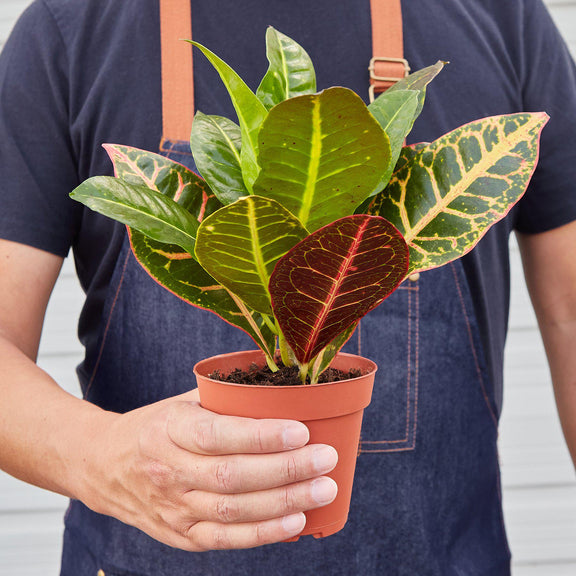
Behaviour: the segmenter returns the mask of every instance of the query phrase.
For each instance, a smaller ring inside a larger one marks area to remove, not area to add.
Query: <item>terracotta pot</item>
[[[319,443],[331,445],[338,451],[339,459],[336,468],[328,475],[335,480],[338,486],[338,494],[334,502],[326,506],[306,512],[307,522],[304,530],[300,535],[312,535],[317,538],[328,536],[342,529],[347,521],[362,421],[363,411],[370,403],[374,377],[377,367],[374,362],[359,356],[341,353],[334,360],[332,366],[344,371],[359,369],[364,376],[338,382],[308,386],[258,386],[227,383],[210,379],[207,375],[217,370],[227,375],[236,368],[244,370],[254,363],[262,367],[266,363],[261,351],[247,351],[211,357],[198,363],[194,369],[198,384],[202,407],[217,413],[252,418],[275,418],[300,420],[310,429],[310,443]]]

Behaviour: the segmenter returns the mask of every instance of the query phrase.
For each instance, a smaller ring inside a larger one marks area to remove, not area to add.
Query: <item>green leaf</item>
[[[319,377],[330,365],[336,355],[350,338],[358,325],[358,321],[349,327],[344,331],[333,339],[318,355],[314,361],[313,364],[310,376],[311,384],[317,383]]]
[[[264,314],[272,315],[268,285],[270,276],[278,259],[308,234],[298,220],[282,206],[273,200],[256,196],[249,196],[223,208],[204,220],[199,229],[196,247],[196,257],[205,269],[224,286],[239,297],[250,307]]]
[[[299,96],[280,103],[271,110],[260,131],[260,151],[258,159],[261,167],[261,172],[254,186],[254,193],[277,200],[298,218],[307,229],[313,231],[343,216],[353,213],[355,208],[376,189],[390,160],[390,140],[358,96],[348,89],[335,87],[314,95]]]
[[[368,209],[368,213],[381,215],[391,221],[403,234],[410,248],[410,273],[438,267],[458,258],[470,251],[493,224],[504,217],[525,192],[537,163],[540,134],[549,117],[545,113],[523,113],[487,118],[463,126],[416,150],[405,148],[387,190],[376,196]]]
[[[269,26],[266,33],[267,56],[269,63],[269,68],[257,91],[257,96],[268,110],[275,105],[287,99],[299,95],[316,93],[316,77],[312,62],[306,51],[298,44],[287,36]]]
[[[263,121],[266,117],[267,111],[265,107],[235,71],[226,63],[208,49],[197,42],[188,41],[201,50],[219,74],[230,96],[238,117],[242,135],[241,161],[245,183],[248,190],[252,192],[252,186],[258,175],[259,170],[257,162],[258,138],[258,132]]]
[[[226,289],[210,276],[192,256],[175,245],[158,242],[147,237],[136,230],[129,229],[132,249],[138,261],[143,267],[156,281],[175,295],[190,304],[213,312],[229,323],[241,329],[250,335],[255,342],[268,356],[273,357],[275,346],[275,335],[264,323],[261,315],[243,305],[240,307],[234,297],[230,295]]]
[[[217,116],[210,116],[197,112],[192,126],[191,141],[191,148],[197,168],[208,183],[220,201],[224,204],[229,204],[248,194],[242,175],[241,160],[241,130],[235,123],[223,117]]]
[[[360,318],[377,306],[396,289],[405,276],[408,265],[408,248],[398,230],[383,218],[365,215],[354,215],[342,218],[318,230],[300,242],[279,260],[270,279],[269,287],[275,317],[287,342],[301,366],[306,366],[333,340],[356,324]]]
[[[417,91],[419,95],[419,101],[418,106],[415,112],[414,120],[419,116],[423,108],[426,94],[426,89],[428,85],[441,71],[448,62],[438,61],[436,64],[422,69],[402,79],[389,88],[387,92],[381,95],[375,102],[387,94],[402,90],[408,90]]]
[[[192,305],[214,312],[231,324],[247,332],[268,355],[273,356],[275,344],[275,336],[263,323],[261,316],[253,311],[241,310],[232,296],[209,275],[192,256],[177,245],[156,241],[133,229],[128,228],[133,252],[140,265],[161,285],[178,297]],[[116,145],[104,145],[113,162],[117,177],[133,183],[145,185],[173,199],[190,212],[199,221],[222,206],[204,180],[184,166],[163,156],[134,148]]]
[[[161,242],[177,244],[191,254],[194,253],[196,235],[198,227],[198,220],[175,201],[158,192],[147,187],[128,183],[119,179],[105,176],[98,176],[86,180],[70,194],[72,198],[84,204],[95,211],[119,221],[142,232],[148,236]]]
[[[388,135],[391,143],[391,161],[383,175],[381,181],[373,195],[383,190],[389,181],[400,155],[404,141],[412,129],[415,121],[421,113],[424,105],[427,86],[440,72],[447,63],[439,61],[433,65],[420,70],[402,79],[394,84],[371,103],[368,108]],[[367,202],[362,207],[358,209],[357,213],[366,212]]]
[[[196,174],[183,165],[161,155],[132,147],[105,143],[104,147],[113,163],[116,176],[122,180],[134,184],[146,186],[174,200],[194,216],[200,222],[204,216],[211,213],[222,206],[205,181]]]
[[[405,140],[412,128],[419,103],[419,93],[411,90],[398,90],[396,91],[388,91],[372,103],[368,108],[390,139],[391,153],[391,159],[378,185],[376,193],[382,190],[389,181],[399,157]]]

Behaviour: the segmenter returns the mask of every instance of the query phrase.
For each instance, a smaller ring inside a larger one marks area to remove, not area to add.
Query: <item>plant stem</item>
[[[289,347],[281,331],[279,331],[278,340],[279,347],[282,361],[285,366],[292,366],[294,363],[292,357],[290,353]]]
[[[321,363],[323,351],[312,361],[312,369],[310,375],[310,384],[312,385],[318,383],[319,375],[320,375],[319,370]]]
[[[261,349],[265,353],[268,363],[270,360],[274,363],[274,350],[270,351],[268,348],[266,341],[257,323],[247,307],[241,299],[231,291],[227,290],[229,294],[237,305],[239,309],[250,325],[259,339],[260,343],[256,342]],[[264,318],[264,315],[260,316]]]
[[[271,319],[268,315],[264,314],[261,315],[263,321],[269,328],[272,332],[274,334],[278,335],[279,331],[277,326]]]
[[[300,364],[299,369],[300,367],[299,373],[300,379],[303,385],[306,385],[306,379],[308,374],[308,370],[309,364],[307,363],[305,364]]]
[[[273,373],[277,372],[279,369],[274,360],[267,355],[265,357],[268,366]]]

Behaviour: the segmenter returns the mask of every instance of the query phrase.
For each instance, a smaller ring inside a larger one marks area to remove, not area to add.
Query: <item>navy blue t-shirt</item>
[[[79,327],[80,338],[90,351],[96,343],[103,302],[124,234],[124,228],[70,200],[67,194],[89,176],[112,173],[112,167],[101,145],[107,141],[157,151],[161,138],[160,48],[158,3],[153,0],[38,0],[22,15],[0,57],[0,236],[64,256],[72,246],[80,280],[87,296]],[[528,193],[506,220],[493,228],[464,262],[496,388],[501,388],[502,359],[508,315],[509,282],[508,239],[511,229],[536,234],[576,219],[576,163],[571,156],[576,148],[576,75],[572,61],[541,0],[411,0],[403,3],[405,54],[414,71],[441,60],[452,62],[430,86],[426,106],[408,142],[430,141],[460,125],[485,116],[524,111],[546,111],[552,117],[543,134],[541,160]],[[348,86],[367,100],[371,34],[369,0],[290,0],[193,0],[193,37],[221,56],[255,89],[267,68],[264,39],[269,24],[295,39],[308,50],[316,66],[319,90],[334,85]],[[194,61],[196,107],[203,112],[235,118],[233,108],[217,75],[198,52]]]

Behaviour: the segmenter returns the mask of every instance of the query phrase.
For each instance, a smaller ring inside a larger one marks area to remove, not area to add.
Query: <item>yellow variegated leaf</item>
[[[410,248],[410,273],[438,267],[458,258],[471,250],[491,226],[504,217],[525,192],[537,163],[540,133],[549,118],[545,113],[522,113],[483,119],[463,126],[447,134],[431,144],[413,148],[405,148],[387,188],[375,197],[366,212],[383,216],[394,224],[403,234]]]

